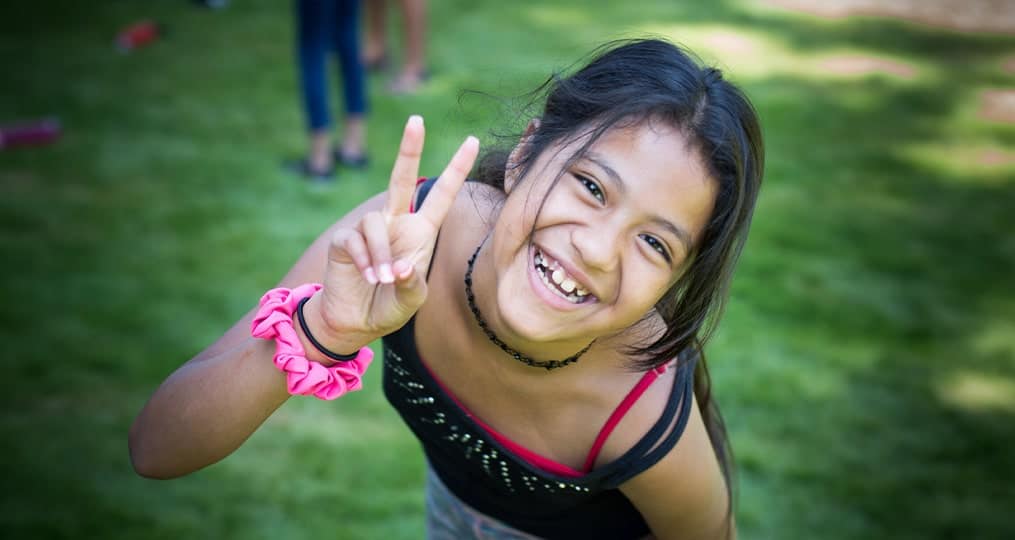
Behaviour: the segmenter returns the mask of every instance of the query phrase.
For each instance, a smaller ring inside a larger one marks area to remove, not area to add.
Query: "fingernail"
[[[386,263],[380,265],[378,269],[378,274],[381,282],[388,284],[393,283],[395,279],[390,264]]]
[[[413,266],[406,261],[401,259],[392,264],[392,269],[399,279],[406,279],[411,275],[412,267]]]
[[[363,272],[365,278],[369,284],[374,285],[378,283],[378,279],[376,273],[372,267],[367,267]]]
[[[413,126],[423,125],[423,120],[422,116],[418,115],[411,115],[408,120],[408,125]]]

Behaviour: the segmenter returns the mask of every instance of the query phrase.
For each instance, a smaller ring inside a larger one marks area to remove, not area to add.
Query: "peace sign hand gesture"
[[[334,232],[330,246],[319,308],[326,335],[318,338],[326,345],[333,344],[336,352],[347,353],[379,337],[397,330],[419,309],[427,295],[426,273],[432,258],[438,232],[477,156],[479,144],[477,139],[470,136],[461,145],[428,194],[425,204],[414,213],[409,213],[417,182],[419,165],[424,140],[424,128],[422,117],[412,115],[407,123],[390,179],[385,209],[365,214],[357,225]]]

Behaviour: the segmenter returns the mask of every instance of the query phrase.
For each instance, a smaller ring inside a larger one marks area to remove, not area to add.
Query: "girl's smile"
[[[598,298],[592,294],[586,278],[581,277],[581,273],[570,264],[554,257],[546,250],[533,245],[530,250],[532,262],[530,276],[533,287],[550,305],[563,310],[571,310],[583,305],[597,302]]]

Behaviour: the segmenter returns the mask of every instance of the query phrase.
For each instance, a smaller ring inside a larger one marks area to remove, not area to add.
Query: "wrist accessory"
[[[305,319],[303,311],[304,306],[309,300],[310,296],[302,298],[298,303],[296,311],[297,319],[306,337],[314,347],[316,349],[330,359],[341,362],[353,360],[358,356],[359,352],[348,355],[342,355],[334,352],[326,348],[314,338]]]
[[[263,339],[274,339],[276,343],[276,352],[273,358],[275,365],[286,375],[288,392],[293,395],[312,395],[324,400],[332,400],[346,393],[363,388],[361,378],[373,359],[373,351],[368,347],[361,348],[357,354],[351,357],[335,353],[324,348],[310,333],[302,316],[302,303],[323,287],[313,283],[299,286],[293,289],[277,288],[268,291],[262,296],[251,326],[251,336]],[[294,311],[309,341],[325,355],[341,362],[330,367],[308,360],[293,324]]]

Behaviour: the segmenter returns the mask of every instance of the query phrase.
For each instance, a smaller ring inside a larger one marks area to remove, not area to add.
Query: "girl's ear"
[[[513,148],[508,157],[504,174],[504,186],[505,192],[509,194],[517,182],[517,166],[519,161],[527,150],[527,147],[533,135],[538,129],[540,125],[540,118],[532,118],[528,124],[518,144]]]

